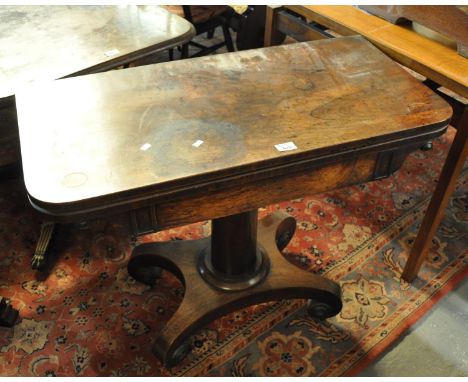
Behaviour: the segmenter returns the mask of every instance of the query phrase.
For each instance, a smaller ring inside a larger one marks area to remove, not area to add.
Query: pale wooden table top
[[[273,47],[146,66],[67,79],[35,85],[16,95],[24,174],[27,190],[35,203],[53,209],[68,205],[116,203],[130,196],[135,199],[158,195],[175,188],[193,187],[208,181],[265,169],[269,170],[300,161],[340,154],[346,156],[370,148],[377,152],[379,145],[391,142],[395,145],[406,144],[418,135],[443,130],[452,114],[448,104],[361,37],[357,36]],[[274,145],[292,141],[298,148],[294,150],[280,152]]]
[[[150,53],[189,41],[194,36],[194,28],[188,21],[157,6],[120,5],[116,6],[25,6],[21,5],[9,6],[1,5],[0,13],[0,99],[11,96],[22,86],[33,81],[58,79],[67,76],[101,71],[113,68]]]
[[[330,5],[326,6],[318,5],[302,5],[298,6],[286,6],[286,7],[343,35],[352,35],[359,34],[365,37],[395,60],[442,85],[468,99],[468,60],[457,53],[456,49],[418,34],[411,27],[402,25],[395,25],[376,16],[370,15],[361,10],[349,5]]]

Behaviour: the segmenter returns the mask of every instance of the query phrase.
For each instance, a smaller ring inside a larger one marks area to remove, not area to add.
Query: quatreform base
[[[325,278],[300,269],[288,262],[280,252],[288,244],[294,233],[296,225],[295,219],[284,213],[278,211],[260,220],[257,230],[257,210],[212,220],[212,237],[198,240],[151,243],[142,244],[135,247],[128,265],[129,274],[140,282],[151,285],[161,274],[161,269],[165,269],[178,277],[185,287],[185,293],[182,303],[163,329],[153,345],[153,352],[169,368],[175,366],[190,352],[189,337],[215,319],[236,310],[259,303],[284,299],[308,299],[308,311],[310,315],[320,319],[331,317],[339,313],[342,307],[340,288],[338,284]]]

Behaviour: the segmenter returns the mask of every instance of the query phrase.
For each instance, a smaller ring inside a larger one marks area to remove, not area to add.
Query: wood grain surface
[[[386,20],[398,24],[407,22],[409,20],[424,26],[451,39],[457,48],[458,53],[467,58],[468,56],[468,6],[444,5],[371,5],[369,6],[361,6],[361,8],[372,14],[381,17]]]
[[[31,6],[19,5],[9,6],[1,5],[0,13],[0,98],[11,97],[22,85],[35,81],[58,79],[67,76],[101,71],[121,65],[149,53],[153,52],[189,41],[194,35],[193,26],[183,18],[172,14],[157,6],[93,6],[86,5],[80,6]]]
[[[437,41],[431,40],[414,32],[411,26],[394,25],[376,16],[370,15],[361,10],[349,5],[322,6],[318,5],[302,5],[298,6],[285,6],[289,9],[300,14],[345,36],[359,34],[365,37],[393,59],[463,96],[468,99],[468,60],[458,54],[456,50]]]
[[[104,73],[34,85],[16,96],[25,182],[30,196],[36,205],[49,213],[70,213],[78,209],[103,208],[123,203],[133,210],[151,198],[155,203],[169,192],[195,192],[216,181],[218,190],[222,190],[224,182],[236,183],[236,177],[280,176],[313,162],[313,166],[330,162],[355,158],[364,153],[407,145],[442,134],[452,114],[448,104],[412,77],[364,39],[356,36],[246,51]],[[293,141],[298,149],[281,152],[274,145]]]

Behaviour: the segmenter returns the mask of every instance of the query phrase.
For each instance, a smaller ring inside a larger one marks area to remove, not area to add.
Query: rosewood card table
[[[34,85],[16,96],[25,182],[32,205],[53,221],[69,222],[127,213],[135,234],[154,231],[204,220],[212,219],[212,237],[199,240],[141,244],[135,247],[128,264],[129,275],[144,283],[152,284],[163,268],[180,278],[185,287],[184,301],[154,343],[153,351],[169,367],[180,361],[188,350],[187,337],[217,317],[245,306],[278,299],[307,298],[310,315],[323,319],[337,314],[342,307],[339,284],[325,278],[299,269],[284,259],[280,251],[287,245],[295,230],[295,219],[279,211],[257,222],[257,209],[268,204],[387,176],[399,168],[407,154],[445,131],[452,113],[450,106],[361,37],[345,37],[213,56],[104,73]]]

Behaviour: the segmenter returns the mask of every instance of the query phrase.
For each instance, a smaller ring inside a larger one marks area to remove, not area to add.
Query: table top
[[[119,66],[147,54],[188,41],[194,36],[194,28],[188,21],[157,6],[138,6],[134,5],[116,6],[30,6],[17,5],[13,6],[0,6],[0,99],[12,96],[21,85],[38,80],[52,80],[68,76],[102,71]]]
[[[343,35],[351,35],[360,34],[366,38],[396,61],[418,72],[468,99],[468,60],[457,53],[457,50],[438,41],[432,40],[415,32],[410,25],[395,25],[376,16],[368,14],[363,11],[352,6],[330,5],[326,6],[303,5],[299,6],[286,6],[286,7]]]
[[[334,155],[358,155],[359,150],[380,150],[385,143],[404,144],[422,134],[444,131],[452,114],[448,104],[361,37],[356,36],[273,47],[204,57],[103,73],[32,85],[16,96],[24,175],[27,190],[35,205],[51,211],[64,211],[82,206],[107,205],[129,199],[136,201],[163,194],[169,190],[195,187],[215,179],[228,179],[240,174],[256,173]],[[289,145],[274,147],[292,141],[296,148]]]

